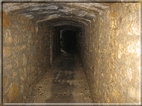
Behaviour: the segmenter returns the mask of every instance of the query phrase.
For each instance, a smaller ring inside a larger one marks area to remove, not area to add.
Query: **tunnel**
[[[2,61],[3,68],[2,75],[2,103],[6,104],[19,103],[93,103],[99,104],[100,103],[128,104],[140,104],[141,98],[141,54],[140,50],[141,38],[141,4],[138,2],[130,3],[132,2],[116,2],[112,3],[108,2],[93,2],[89,3],[81,2],[55,2],[52,2],[2,2],[2,52],[3,56]]]
[[[63,31],[61,37],[62,35],[61,42],[61,43],[63,50],[65,50],[69,52],[71,52],[75,51],[76,47],[76,32],[71,30],[65,30],[67,31]]]

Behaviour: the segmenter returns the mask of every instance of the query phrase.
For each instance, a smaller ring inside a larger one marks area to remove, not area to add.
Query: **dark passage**
[[[68,52],[72,53],[76,51],[76,38],[77,32],[76,31],[66,30],[68,31],[63,31],[62,36],[62,40],[63,50],[67,51]]]

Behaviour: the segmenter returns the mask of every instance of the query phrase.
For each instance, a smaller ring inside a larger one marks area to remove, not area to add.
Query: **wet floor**
[[[61,54],[55,61],[50,70],[47,70],[47,73],[45,73],[41,80],[35,85],[34,89],[30,95],[28,102],[37,103],[91,103],[92,101],[90,95],[89,89],[85,75],[77,57],[73,54]]]

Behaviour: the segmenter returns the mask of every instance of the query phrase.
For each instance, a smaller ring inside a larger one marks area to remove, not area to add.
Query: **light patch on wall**
[[[132,78],[132,69],[130,67],[127,71],[128,79],[131,80]]]
[[[139,28],[132,27],[132,30],[135,35],[139,35]]]
[[[29,19],[34,18],[34,16],[29,14],[25,16],[29,18],[31,18]]]
[[[47,16],[42,19],[37,21],[37,23],[50,20],[51,19],[58,18],[62,15],[58,14],[52,14],[54,15]]]
[[[47,6],[43,9],[52,9],[57,10],[58,8],[58,6],[52,5],[48,6]]]
[[[122,55],[122,52],[120,51],[118,51],[118,58],[120,59]]]
[[[4,37],[6,43],[11,44],[13,42],[11,34],[11,31],[7,29],[6,32],[5,36]]]
[[[139,40],[136,45],[136,50],[137,56],[140,56],[141,54],[140,44],[141,44]]]
[[[3,7],[5,11],[6,9],[6,12],[11,11],[13,11],[19,9],[21,8],[17,5],[16,4],[18,3],[3,3]],[[13,6],[10,6],[11,5]]]
[[[11,84],[9,85],[11,86],[9,86],[7,94],[10,102],[11,102],[18,96],[19,90],[17,84],[13,83]]]
[[[88,13],[84,11],[81,11],[78,15],[78,16],[83,17]]]
[[[6,31],[6,34],[7,36],[11,36],[11,32],[8,28]]]
[[[36,27],[35,28],[36,32],[38,32],[38,23],[36,23]]]
[[[136,91],[133,87],[129,87],[131,88],[128,88],[128,94],[130,97],[135,99],[136,98],[137,99]]]
[[[131,53],[135,53],[136,51],[137,56],[140,56],[140,41],[136,42],[138,43],[135,42],[131,43],[127,48],[128,52]]]
[[[27,63],[26,55],[24,53],[23,55],[23,65],[26,65]]]

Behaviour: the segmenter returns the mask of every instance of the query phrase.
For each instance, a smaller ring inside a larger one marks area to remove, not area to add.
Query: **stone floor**
[[[56,59],[53,65],[50,70],[47,71],[47,72],[42,78],[35,86],[34,89],[30,95],[30,97],[28,101],[30,103],[91,103],[92,101],[90,97],[90,94],[88,86],[85,75],[77,57],[75,56],[76,55],[63,53]]]

